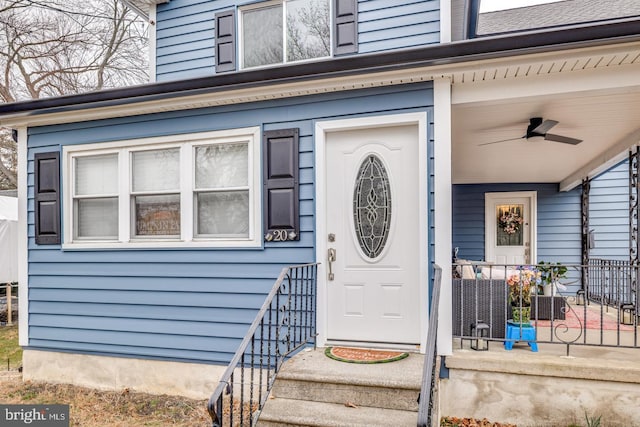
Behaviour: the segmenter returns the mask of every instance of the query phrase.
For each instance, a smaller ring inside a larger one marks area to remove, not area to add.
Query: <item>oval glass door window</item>
[[[353,209],[355,232],[361,249],[368,258],[374,259],[382,253],[389,235],[392,207],[389,177],[380,158],[372,154],[367,156],[360,166],[355,183],[353,202]]]

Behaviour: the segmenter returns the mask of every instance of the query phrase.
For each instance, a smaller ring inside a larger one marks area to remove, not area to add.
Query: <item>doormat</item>
[[[330,358],[341,362],[365,364],[388,363],[403,359],[409,356],[409,354],[405,352],[365,349],[361,348],[341,347],[328,347],[325,351],[325,355]]]

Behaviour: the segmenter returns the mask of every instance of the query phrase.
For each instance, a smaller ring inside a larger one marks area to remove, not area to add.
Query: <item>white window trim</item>
[[[63,185],[63,241],[62,248],[66,250],[81,249],[167,248],[181,247],[232,248],[241,248],[262,247],[262,220],[261,151],[260,126],[228,130],[176,135],[69,146],[63,147],[62,181]],[[216,238],[194,237],[193,189],[195,185],[193,167],[195,146],[231,142],[248,142],[249,198],[249,238]],[[180,147],[181,238],[138,238],[131,236],[131,217],[130,176],[131,172],[130,153],[141,150]],[[73,161],[74,157],[99,155],[109,153],[118,153],[119,204],[118,208],[119,222],[118,241],[81,240],[73,241]]]
[[[287,0],[268,0],[241,7],[239,11],[237,22],[238,58],[238,62],[240,70],[248,70],[270,68],[291,64],[298,64],[311,62],[315,62],[328,59],[333,57],[333,41],[334,37],[333,30],[333,0],[329,0],[329,51],[329,55],[321,57],[292,61],[287,61],[287,44],[286,21],[287,8],[286,6]],[[244,12],[263,8],[277,5],[282,5],[283,32],[283,55],[282,62],[271,64],[247,67],[244,64],[243,14]]]

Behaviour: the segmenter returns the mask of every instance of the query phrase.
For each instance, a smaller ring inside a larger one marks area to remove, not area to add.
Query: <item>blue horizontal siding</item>
[[[368,53],[398,49],[419,47],[440,42],[439,1],[435,0],[427,0],[398,2],[394,0],[359,0],[358,8],[359,53]]]
[[[589,227],[593,232],[595,247],[590,250],[590,257],[623,260],[629,260],[629,176],[628,161],[625,160],[592,180],[589,201]]]
[[[191,68],[187,70],[180,70],[170,73],[164,73],[161,78],[157,79],[159,81],[184,80],[188,79],[192,79],[209,76],[214,73],[212,67],[202,67],[200,68]]]
[[[579,188],[568,192],[557,192],[557,185],[551,184],[479,184],[477,185],[454,185],[452,193],[453,200],[452,237],[453,247],[459,247],[458,258],[480,261],[485,259],[485,192],[537,191],[537,261],[558,262],[569,264],[581,264],[581,193]]]
[[[174,0],[157,6],[156,18],[156,81],[165,81],[200,77],[215,74],[215,13],[233,6],[234,2],[230,1],[208,0],[202,1]]]
[[[245,325],[252,322],[256,312],[256,307],[248,307],[244,309],[219,307],[214,310],[207,307],[179,306],[169,305],[160,310],[156,306],[146,305],[107,304],[99,302],[86,303],[64,302],[32,301],[30,305],[30,313],[44,315],[70,313],[77,316],[95,316],[110,319],[114,318],[137,319],[163,319],[179,321],[190,321],[207,322],[211,324],[240,323]]]
[[[368,89],[221,107],[30,128],[28,134],[28,218],[30,347],[76,352],[227,364],[281,269],[287,265],[315,261],[315,169],[314,136],[315,122],[319,120],[419,111],[432,111],[433,96],[431,84],[421,83],[394,87]],[[261,248],[176,248],[154,249],[64,250],[58,245],[36,245],[34,239],[33,164],[34,152],[60,151],[63,146],[237,128],[260,125],[264,130],[298,127],[300,131],[300,190],[301,240],[292,242],[268,242]]]
[[[151,276],[121,276],[116,280],[111,276],[88,275],[74,276],[51,276],[47,275],[39,276],[33,275],[30,279],[29,285],[30,289],[77,289],[118,291],[122,290],[163,292],[168,291],[225,293],[231,291],[236,294],[255,293],[266,293],[273,284],[273,278],[253,279],[249,282],[242,278],[230,278],[226,277],[214,278],[209,277],[203,278],[192,278],[180,282],[178,286],[172,278],[161,280]]]
[[[171,340],[165,340],[168,347],[162,347],[128,346],[115,343],[88,342],[90,343],[49,340],[38,338],[30,339],[31,347],[38,349],[53,350],[68,352],[69,344],[73,345],[74,352],[78,352],[90,354],[108,354],[111,349],[116,345],[121,349],[123,354],[127,354],[130,357],[135,357],[164,360],[210,363],[211,360],[223,360],[227,357],[227,353],[240,344],[241,340],[228,340],[223,347],[217,344],[215,350],[195,350],[180,348],[171,345]],[[45,335],[55,335],[55,330],[50,328],[44,329]],[[42,332],[39,330],[34,330],[34,334]],[[131,337],[130,341],[135,340],[135,337]]]
[[[135,319],[110,317],[107,324],[102,317],[92,316],[66,315],[68,316],[32,314],[30,318],[30,327],[35,328],[67,328],[70,321],[82,325],[82,329],[97,331],[103,331],[166,334],[190,336],[211,336],[233,338],[243,334],[247,328],[244,324],[222,323],[212,324],[208,322],[180,321],[161,319]]]
[[[192,2],[187,0],[173,0],[157,6],[156,27],[156,81],[164,81],[205,76],[215,74],[215,16],[217,12],[256,3],[256,0],[205,0]],[[436,0],[412,0],[401,2],[394,0],[358,0],[358,33],[359,53],[367,53],[419,47],[440,42],[440,2]]]

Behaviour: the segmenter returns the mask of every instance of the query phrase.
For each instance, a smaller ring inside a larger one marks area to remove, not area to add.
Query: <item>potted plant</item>
[[[517,273],[510,275],[507,279],[507,283],[509,290],[509,298],[512,309],[512,317],[514,322],[519,323],[526,324],[530,322],[531,303],[532,292],[536,292],[540,280],[540,272],[536,269],[532,267],[519,267]]]
[[[555,295],[558,285],[558,280],[567,277],[568,268],[560,263],[555,263],[540,261],[538,268],[543,289],[543,294],[546,296],[551,296]]]

